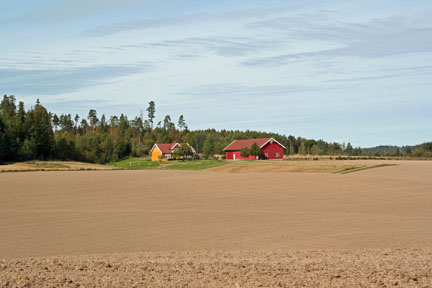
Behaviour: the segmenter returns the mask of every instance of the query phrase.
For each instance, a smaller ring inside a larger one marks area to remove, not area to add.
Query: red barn
[[[250,149],[253,143],[257,143],[262,152],[262,156],[258,159],[283,159],[283,155],[285,147],[273,138],[261,138],[257,139],[235,140],[229,145],[223,149],[226,154],[226,160],[253,160],[257,157],[251,155],[248,157],[241,157],[241,152],[242,148],[246,147]]]

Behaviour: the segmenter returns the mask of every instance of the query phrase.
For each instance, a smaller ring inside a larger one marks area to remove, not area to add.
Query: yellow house
[[[163,143],[156,143],[150,151],[151,159],[153,161],[166,161],[173,158],[173,153],[179,149],[182,145],[181,143],[167,143],[169,144]],[[191,148],[192,153],[196,153],[192,146],[191,146],[187,143],[184,144],[187,145]]]

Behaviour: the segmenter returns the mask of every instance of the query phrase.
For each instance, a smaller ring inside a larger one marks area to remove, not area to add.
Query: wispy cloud
[[[296,27],[291,26],[292,19],[279,23],[278,20],[274,20],[278,25],[273,22],[255,23],[254,27],[259,28],[277,27],[277,29],[282,30],[286,33],[287,37],[292,37],[297,38],[300,42],[304,39],[312,39],[326,41],[333,41],[335,44],[343,47],[328,49],[319,49],[309,52],[288,53],[267,57],[258,57],[254,59],[250,59],[243,62],[244,65],[255,66],[268,66],[281,65],[289,63],[301,61],[328,59],[336,57],[362,57],[373,58],[391,56],[397,54],[409,53],[432,52],[432,23],[425,27],[418,27],[409,25],[408,19],[395,18],[390,17],[382,19],[376,19],[367,23],[358,23],[318,24],[308,23],[305,29],[302,24],[300,29]]]
[[[100,37],[114,34],[124,32],[158,28],[175,27],[183,27],[185,28],[193,24],[195,25],[205,23],[219,23],[223,21],[227,23],[235,23],[240,20],[251,19],[256,19],[275,14],[280,14],[290,9],[295,11],[296,5],[289,5],[271,4],[270,1],[267,5],[256,7],[251,7],[245,6],[231,10],[224,9],[217,11],[208,11],[192,12],[186,13],[182,11],[174,16],[154,17],[150,17],[146,18],[142,17],[134,20],[122,21],[106,25],[101,25],[97,27],[88,29],[81,33],[82,36],[95,37]]]
[[[94,67],[88,67],[67,69],[47,70],[28,70],[0,69],[0,86],[3,90],[2,93],[19,94],[56,94],[72,92],[90,86],[101,85],[119,77],[144,71],[135,67],[109,66],[96,66]]]
[[[151,100],[156,100],[158,113],[165,115],[179,110],[185,115],[191,128],[229,128],[269,130],[289,134],[330,139],[360,139],[362,146],[383,139],[375,135],[385,135],[386,129],[407,124],[423,128],[410,138],[410,143],[432,133],[424,124],[432,120],[425,107],[430,107],[431,102],[432,52],[432,5],[426,0],[400,1],[336,1],[272,0],[208,1],[186,0],[179,1],[99,0],[85,2],[68,0],[35,0],[30,6],[16,9],[0,25],[0,39],[7,44],[0,47],[0,92],[26,97],[31,104],[37,96],[54,109],[64,113],[70,108],[86,114],[90,105],[108,114],[129,113],[133,116]],[[372,127],[383,134],[368,135]],[[409,141],[397,132],[399,143]],[[9,0],[7,7],[19,5]],[[371,140],[363,140],[365,136],[376,137]],[[36,34],[38,42],[31,40]]]
[[[14,16],[8,15],[9,18],[6,23],[33,22],[40,22],[44,23],[49,22],[53,22],[69,20],[73,20],[79,18],[86,17],[98,14],[128,5],[136,4],[147,0],[100,0],[82,1],[60,0],[54,1],[33,1],[36,3],[29,3],[28,9],[16,9],[13,12]]]

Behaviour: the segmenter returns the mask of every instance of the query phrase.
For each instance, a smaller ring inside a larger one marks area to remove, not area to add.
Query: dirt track
[[[237,256],[261,267],[249,276],[265,279],[260,273],[266,270],[265,255],[270,255],[272,265],[281,265],[287,269],[279,276],[269,273],[270,278],[282,279],[284,274],[294,273],[309,258],[308,253],[319,253],[318,268],[334,267],[329,270],[348,274],[356,269],[353,260],[358,255],[368,263],[358,276],[365,277],[382,261],[379,271],[388,271],[393,280],[406,277],[410,272],[421,273],[414,277],[430,284],[431,271],[423,267],[432,267],[432,258],[428,247],[432,247],[432,161],[400,161],[397,166],[377,168],[344,175],[321,173],[234,173],[207,171],[124,171],[0,173],[0,258],[10,259],[0,263],[0,268],[10,272],[0,275],[0,284],[7,279],[17,280],[15,268],[34,262],[36,275],[45,275],[43,266],[48,256],[125,253],[139,253],[126,256],[136,260],[142,250],[155,261],[167,253],[200,253],[195,251],[209,251],[211,257],[191,262],[209,261],[214,264],[202,264],[211,277],[223,268],[217,255],[227,253],[236,262]],[[298,249],[306,251],[295,263],[278,264],[278,255],[294,255]],[[67,267],[85,260],[87,255],[73,258],[60,257]],[[393,255],[389,261],[373,257],[382,248]],[[235,278],[229,278],[224,282],[211,282],[235,285]],[[12,260],[23,257],[43,257],[36,260]],[[168,271],[182,258],[175,256]],[[139,268],[134,273],[150,275]],[[340,249],[352,250],[344,256]],[[124,266],[127,272],[132,266]],[[194,268],[190,275],[196,275]],[[373,249],[367,252],[360,249]]]

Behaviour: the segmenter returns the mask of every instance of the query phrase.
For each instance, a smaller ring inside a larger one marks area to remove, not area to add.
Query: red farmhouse
[[[258,139],[236,140],[234,141],[224,149],[226,156],[226,160],[254,160],[255,156],[250,155],[249,157],[241,157],[241,149],[248,146],[249,150],[255,141],[262,151],[262,155],[259,159],[283,159],[283,154],[285,147],[273,138],[260,138]]]

